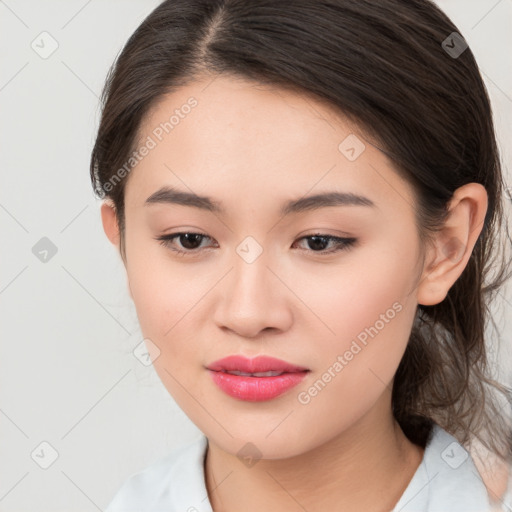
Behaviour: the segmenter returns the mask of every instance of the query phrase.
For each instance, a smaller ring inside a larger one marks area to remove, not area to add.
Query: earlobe
[[[427,259],[417,291],[417,298],[418,304],[427,305],[435,305],[443,301],[451,288],[463,272],[468,262],[474,247],[483,227],[488,204],[487,192],[481,184],[469,183],[456,190],[450,203],[448,216],[443,229],[436,234],[435,242]]]
[[[119,231],[115,206],[111,200],[106,200],[101,206],[101,213],[103,228],[106,235],[109,240],[113,244],[119,249],[119,241],[120,243]]]

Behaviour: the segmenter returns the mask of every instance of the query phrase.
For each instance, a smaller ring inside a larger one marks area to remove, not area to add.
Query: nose
[[[223,280],[217,297],[219,302],[215,308],[214,320],[219,328],[228,329],[243,337],[250,338],[256,338],[262,331],[272,329],[285,332],[293,322],[292,305],[290,299],[293,294],[286,285],[290,286],[285,276],[279,276],[279,270],[272,268],[263,252],[256,260],[249,263],[237,255],[233,260],[233,267]]]

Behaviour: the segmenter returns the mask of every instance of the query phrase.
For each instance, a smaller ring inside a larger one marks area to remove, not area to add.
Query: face
[[[161,100],[144,121],[140,140],[151,148],[131,172],[125,189],[126,267],[129,285],[143,335],[160,355],[152,362],[165,387],[190,419],[215,443],[234,455],[250,440],[266,458],[285,458],[309,451],[349,430],[388,399],[393,377],[406,347],[418,303],[415,291],[421,254],[415,219],[413,190],[397,173],[390,162],[356,127],[333,113],[329,106],[298,93],[222,76],[188,85]],[[215,383],[208,365],[229,355],[274,357],[308,370],[294,386],[270,398],[253,399],[230,396]],[[206,208],[206,199],[191,205],[160,194],[145,202],[163,187],[207,197],[218,210]],[[352,203],[303,199],[327,193],[351,194],[364,198]],[[283,206],[301,199],[301,203],[284,211]]]

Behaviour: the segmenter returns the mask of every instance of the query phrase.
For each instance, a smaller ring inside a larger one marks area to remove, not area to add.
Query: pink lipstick
[[[207,368],[215,384],[223,391],[230,396],[244,401],[264,401],[272,399],[283,394],[301,382],[310,370],[304,367],[294,365],[285,361],[266,356],[260,356],[250,359],[240,355],[232,355],[209,364]]]

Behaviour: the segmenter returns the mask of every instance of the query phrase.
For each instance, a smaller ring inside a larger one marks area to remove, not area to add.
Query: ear
[[[101,213],[103,228],[106,235],[110,242],[116,246],[119,252],[120,244],[120,236],[118,223],[117,214],[115,206],[112,201],[111,199],[105,200],[101,206]]]
[[[117,214],[115,206],[111,199],[106,199],[101,206],[101,213],[103,228],[106,235],[112,244],[116,246],[117,250],[121,255],[123,262],[126,268],[126,262],[123,256],[120,252],[120,235]],[[128,287],[130,295],[133,298],[131,287],[128,279]]]
[[[419,304],[426,305],[434,305],[443,301],[452,286],[460,276],[465,268],[478,238],[482,230],[488,205],[487,191],[483,185],[476,183],[469,183],[457,189],[454,193],[449,205],[449,213],[442,230],[435,234],[435,243],[429,247],[425,265],[417,291],[417,299]]]

